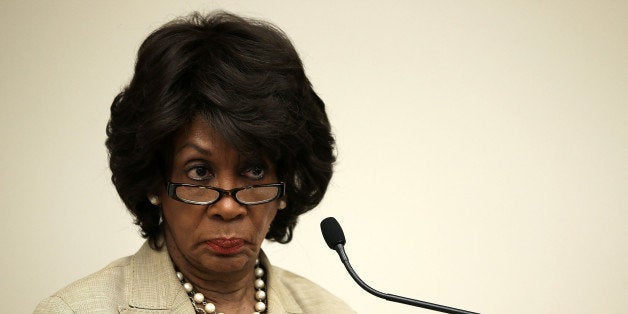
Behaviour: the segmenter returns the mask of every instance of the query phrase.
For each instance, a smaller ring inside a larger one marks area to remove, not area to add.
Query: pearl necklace
[[[216,308],[214,304],[206,301],[205,297],[202,293],[195,291],[191,283],[186,282],[181,272],[177,271],[176,274],[186,292],[191,300],[196,313],[213,314],[224,314],[222,313],[217,313]],[[256,311],[252,314],[259,314],[265,312],[266,308],[264,301],[266,298],[266,294],[264,290],[265,286],[265,283],[262,278],[264,275],[264,271],[259,263],[259,259],[255,261],[255,278],[254,285],[256,289],[255,297],[256,303],[254,307]]]

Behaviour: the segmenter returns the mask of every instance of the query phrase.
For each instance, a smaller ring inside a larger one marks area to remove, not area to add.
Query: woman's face
[[[190,271],[197,271],[205,274],[214,272],[222,274],[250,269],[258,255],[261,244],[278,209],[278,200],[265,204],[244,206],[238,203],[230,196],[224,196],[217,202],[211,205],[196,205],[183,203],[170,197],[164,189],[160,194],[164,218],[164,228],[168,249],[174,261],[181,270],[191,267]],[[274,166],[261,156],[257,159],[245,159],[203,120],[197,117],[186,131],[175,138],[172,170],[169,178],[172,183],[186,183],[215,187],[227,190],[245,186],[278,182]]]

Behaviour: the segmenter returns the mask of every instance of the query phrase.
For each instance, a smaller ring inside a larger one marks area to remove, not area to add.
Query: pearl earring
[[[279,208],[277,209],[281,210],[286,208],[287,206],[287,205],[286,201],[282,200],[280,200],[279,203]]]
[[[150,203],[156,206],[160,204],[160,202],[159,197],[153,194],[149,195],[148,194],[148,199]]]

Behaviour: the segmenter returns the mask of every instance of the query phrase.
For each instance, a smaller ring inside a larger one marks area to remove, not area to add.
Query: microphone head
[[[320,225],[323,236],[327,244],[330,248],[335,250],[336,245],[340,244],[345,245],[346,241],[343,231],[340,225],[337,220],[333,217],[328,217],[321,221]]]

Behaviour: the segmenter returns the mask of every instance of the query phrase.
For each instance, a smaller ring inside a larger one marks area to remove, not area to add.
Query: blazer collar
[[[264,252],[260,251],[260,260],[266,269],[267,273],[267,282],[268,303],[269,313],[295,313],[293,314],[303,313],[301,308],[290,292],[290,291],[283,283],[280,278],[275,275],[276,273],[273,268]]]
[[[132,257],[130,271],[126,275],[127,284],[129,296],[129,307],[147,310],[187,310],[187,312],[193,312],[193,308],[188,297],[177,278],[173,265],[165,245],[159,251],[151,249],[147,240],[137,253]]]

